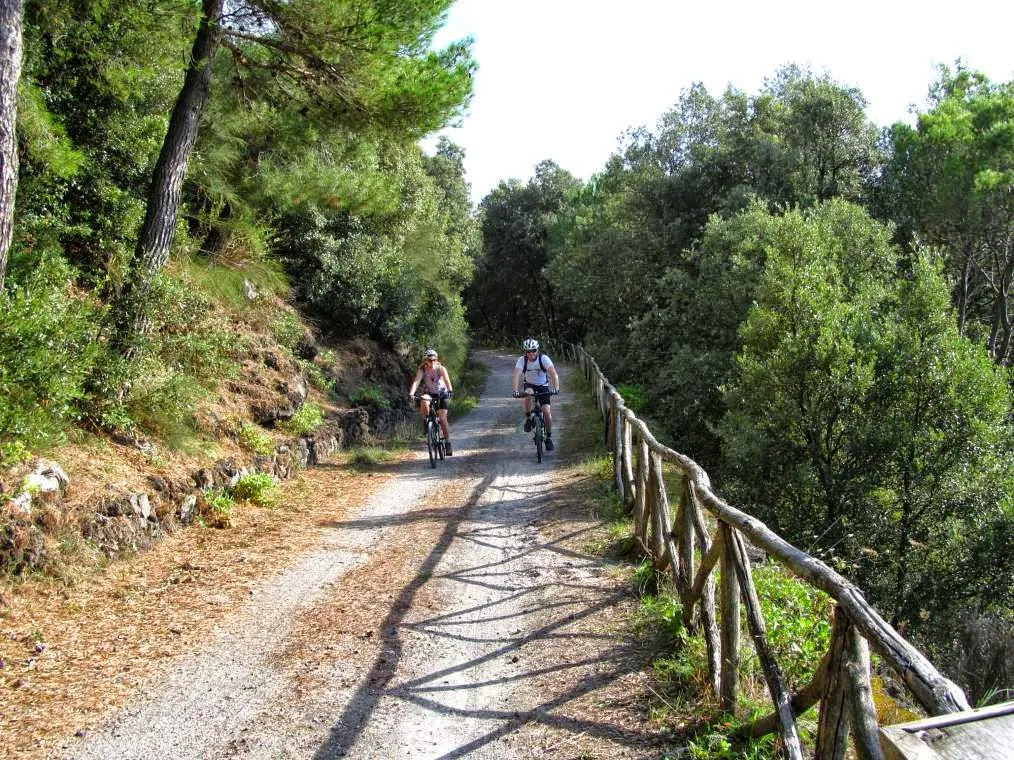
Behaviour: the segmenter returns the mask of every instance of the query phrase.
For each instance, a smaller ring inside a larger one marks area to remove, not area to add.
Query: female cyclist
[[[433,399],[421,398],[419,402],[419,409],[425,425],[425,421],[429,413],[429,406],[431,402],[437,405],[437,411],[445,443],[445,453],[449,456],[453,455],[447,419],[448,409],[448,399],[453,390],[452,384],[446,367],[440,363],[437,351],[433,349],[427,349],[424,354],[423,360],[411,384],[409,391],[409,396],[414,399],[418,387],[422,384],[422,391]]]

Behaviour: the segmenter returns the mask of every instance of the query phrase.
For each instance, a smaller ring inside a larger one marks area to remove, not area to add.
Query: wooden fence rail
[[[827,565],[788,543],[760,521],[729,505],[712,491],[708,474],[693,460],[659,443],[602,373],[594,359],[579,346],[557,346],[557,353],[579,365],[588,381],[603,419],[606,445],[612,453],[617,491],[632,513],[636,538],[653,560],[657,571],[669,570],[688,628],[703,635],[707,647],[709,680],[723,710],[735,712],[739,690],[741,622],[744,618],[774,706],[773,713],[741,729],[741,735],[756,737],[778,730],[788,758],[804,757],[795,717],[820,702],[820,716],[814,758],[842,758],[850,736],[860,758],[882,758],[871,686],[869,648],[874,649],[899,676],[928,714],[937,715],[970,709],[962,690],[935,669],[926,657],[894,630],[866,601],[861,591]],[[768,641],[744,538],[834,600],[831,644],[810,684],[791,694]],[[670,499],[664,474],[666,463],[675,468],[680,484],[676,500]],[[708,535],[704,512],[711,514],[719,528]],[[716,567],[720,569],[718,584],[713,574]]]

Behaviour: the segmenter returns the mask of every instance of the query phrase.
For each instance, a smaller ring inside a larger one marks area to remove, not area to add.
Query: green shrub
[[[349,400],[354,405],[371,405],[383,409],[390,409],[392,405],[383,391],[379,388],[374,386],[361,388],[351,394]]]
[[[641,598],[639,609],[634,622],[635,627],[645,631],[650,629],[663,634],[669,639],[675,641],[680,639],[684,630],[684,624],[682,610],[679,600],[671,595],[661,594],[659,595],[647,595]]]
[[[236,369],[237,336],[223,330],[209,298],[162,272],[154,281],[148,307],[151,320],[151,333],[142,341],[140,355],[129,361],[112,350],[103,357],[101,367],[90,380],[89,414],[106,427],[137,428],[164,438],[169,446],[180,445],[194,435],[193,408],[214,389],[223,378],[233,375]]]
[[[274,442],[268,435],[255,425],[244,423],[241,427],[238,436],[238,441],[241,446],[254,453],[265,456],[273,455],[275,447]]]
[[[230,515],[236,503],[234,498],[227,492],[220,490],[214,490],[208,492],[205,497],[207,503],[211,511],[227,517]]]
[[[98,340],[100,311],[96,304],[77,295],[69,284],[74,271],[58,257],[44,259],[36,269],[8,282],[8,286],[0,295],[0,464],[16,461],[33,448],[60,440],[70,424],[82,417],[84,385],[100,354]]]
[[[617,391],[623,399],[627,408],[636,413],[643,412],[647,405],[644,395],[643,386],[632,384],[621,384],[616,387]]]
[[[186,448],[195,434],[193,409],[203,399],[209,395],[209,389],[193,375],[176,370],[150,358],[137,361],[137,379],[133,381],[129,395],[122,405],[115,405],[107,409],[104,421],[120,428],[136,427],[150,434],[157,435],[167,446],[177,449]],[[118,418],[113,416],[119,412],[122,416]]]
[[[272,331],[278,343],[294,352],[307,331],[296,313],[289,311],[283,311],[276,318],[272,326]]]
[[[239,348],[236,334],[221,329],[222,320],[214,311],[214,304],[206,294],[188,287],[173,277],[163,274],[155,278],[150,301],[152,329],[149,351],[161,363],[200,380],[206,387],[212,387],[218,379],[234,374],[236,369],[235,357]]]
[[[325,390],[333,394],[337,392],[337,385],[335,379],[331,376],[315,361],[306,360],[297,357],[296,360],[302,374],[310,384],[317,388]]]
[[[242,477],[232,489],[231,494],[234,499],[246,501],[263,506],[271,504],[273,500],[273,493],[276,483],[275,478],[267,473],[252,473]]]
[[[281,424],[282,429],[294,435],[301,436],[307,435],[311,433],[323,424],[325,418],[323,410],[317,405],[310,402],[306,402],[293,417]]]
[[[830,641],[833,606],[830,597],[807,583],[790,575],[778,565],[761,565],[754,568],[753,576],[768,634],[768,639],[784,675],[794,685],[803,685],[811,679]]]

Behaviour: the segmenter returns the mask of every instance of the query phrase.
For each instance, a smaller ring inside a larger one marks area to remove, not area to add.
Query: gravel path
[[[640,664],[629,657],[630,642],[591,616],[606,614],[626,597],[604,564],[541,532],[561,498],[556,451],[536,465],[534,446],[520,428],[520,402],[508,397],[513,356],[489,352],[479,357],[492,368],[479,408],[451,426],[456,454],[431,471],[422,450],[350,519],[335,523],[322,531],[320,548],[255,590],[247,607],[218,629],[218,636],[187,656],[99,729],[78,739],[64,758],[103,758],[507,758],[541,756],[573,756],[576,739],[587,736],[612,748],[601,757],[642,757],[643,736],[604,720],[554,717],[554,710],[616,680],[635,677]],[[566,436],[567,374],[563,371],[564,393],[553,401],[559,439]]]

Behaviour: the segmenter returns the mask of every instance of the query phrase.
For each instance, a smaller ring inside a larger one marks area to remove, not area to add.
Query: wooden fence
[[[774,706],[773,713],[745,727],[739,735],[757,737],[778,730],[788,758],[805,756],[795,718],[819,702],[819,721],[814,758],[844,758],[850,735],[860,758],[883,758],[870,678],[869,648],[879,653],[929,714],[938,715],[970,709],[961,688],[943,676],[869,605],[860,590],[824,563],[789,544],[760,521],[732,507],[712,491],[707,473],[693,460],[659,443],[642,420],[637,418],[583,347],[558,345],[558,354],[579,364],[592,390],[605,424],[606,443],[613,456],[617,492],[633,514],[636,538],[654,561],[656,572],[669,570],[689,630],[701,633],[707,646],[709,680],[723,710],[734,714],[740,686],[741,621],[744,617]],[[799,577],[829,595],[835,602],[830,646],[810,684],[791,694],[767,638],[744,538]],[[680,482],[679,493],[670,499],[662,469],[667,465]],[[709,536],[704,512],[713,516],[717,529]],[[717,584],[713,571],[720,568]]]

